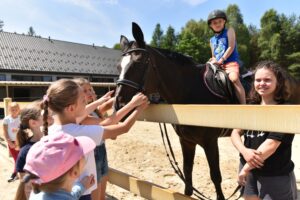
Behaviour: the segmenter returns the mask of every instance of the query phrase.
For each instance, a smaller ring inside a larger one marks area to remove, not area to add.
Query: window
[[[50,76],[38,76],[22,75],[12,75],[11,78],[12,81],[48,81],[48,82],[52,81],[52,77]]]
[[[0,81],[6,81],[6,77],[5,74],[0,74]]]

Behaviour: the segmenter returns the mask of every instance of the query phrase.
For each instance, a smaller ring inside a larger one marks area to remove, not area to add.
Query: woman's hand
[[[247,148],[242,152],[241,152],[243,157],[250,166],[254,168],[261,168],[263,165],[264,161],[261,156],[262,154],[261,152],[254,149],[251,149]]]
[[[238,176],[238,184],[242,186],[245,186],[247,179],[247,177],[249,173],[249,171],[248,171],[243,168],[240,172]]]

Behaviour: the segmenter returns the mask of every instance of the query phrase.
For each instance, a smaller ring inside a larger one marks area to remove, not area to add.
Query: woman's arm
[[[245,147],[241,138],[241,136],[243,133],[244,132],[240,129],[233,129],[232,133],[231,134],[231,140],[236,149],[241,153],[243,157],[246,161],[250,165],[256,168],[259,168],[263,166],[264,159],[261,156],[261,152],[258,150],[252,149]]]
[[[277,140],[271,139],[266,139],[258,148],[257,150],[261,153],[260,157],[264,160],[265,160],[271,156],[277,149],[281,143],[282,142]]]

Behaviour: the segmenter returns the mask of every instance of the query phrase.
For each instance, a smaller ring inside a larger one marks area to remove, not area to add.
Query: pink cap
[[[46,183],[51,181],[59,177],[65,173],[70,169],[86,154],[90,152],[95,148],[95,144],[93,140],[86,136],[74,137],[66,133],[57,133],[42,137],[40,141],[39,141],[32,146],[29,151],[26,158],[26,164],[23,169],[41,178],[35,182],[39,183]]]

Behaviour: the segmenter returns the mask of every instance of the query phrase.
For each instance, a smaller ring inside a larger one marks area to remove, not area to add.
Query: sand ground
[[[118,137],[117,140],[107,140],[106,142],[108,153],[109,164],[111,168],[114,168],[142,179],[182,193],[184,189],[184,184],[174,172],[170,165],[165,152],[157,123],[141,122],[137,122],[129,133]],[[220,159],[220,163],[223,180],[222,186],[225,197],[228,197],[233,191],[237,185],[236,181],[237,175],[238,157],[238,153],[232,145],[229,138],[219,138]],[[208,165],[203,151],[201,147],[197,147],[196,157],[194,163],[193,181],[196,188],[210,198],[215,199],[214,187],[210,179]],[[0,200],[13,200],[18,182],[9,183],[6,181],[10,174],[12,169],[12,161],[8,156],[4,141],[0,139]],[[129,200],[134,199],[140,200],[144,199],[111,184],[108,184],[107,191],[107,200]],[[295,163],[295,171],[298,182],[298,199],[300,199],[300,186],[299,182],[300,176],[300,157],[295,154],[300,152],[300,135],[296,135],[293,145],[293,159]],[[182,167],[182,158],[180,145],[177,136],[170,125],[168,128],[174,151],[180,167]]]

